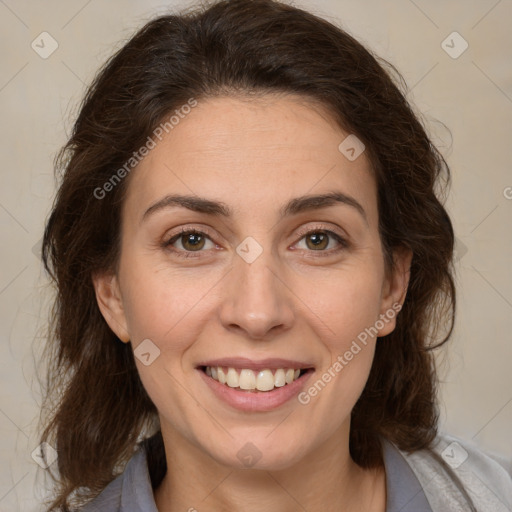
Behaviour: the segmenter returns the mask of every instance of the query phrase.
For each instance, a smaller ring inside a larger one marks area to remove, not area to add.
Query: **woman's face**
[[[256,101],[223,97],[199,102],[150,152],[131,175],[122,215],[122,240],[118,275],[94,279],[99,305],[110,326],[121,339],[131,340],[141,381],[158,410],[164,437],[194,450],[198,457],[210,456],[227,466],[284,469],[343,435],[348,440],[350,413],[364,387],[372,364],[376,339],[393,331],[398,304],[403,301],[410,257],[398,256],[395,273],[386,274],[378,227],[377,192],[366,155],[349,139],[338,149],[347,136],[324,114],[293,97],[266,96]],[[222,372],[233,387],[206,374],[204,366],[225,367]],[[295,369],[309,369],[295,381],[284,384]],[[178,196],[189,196],[188,203],[170,200]],[[313,199],[325,195],[336,195],[336,199]],[[264,391],[248,389],[256,382]],[[191,229],[197,234],[180,234]]]

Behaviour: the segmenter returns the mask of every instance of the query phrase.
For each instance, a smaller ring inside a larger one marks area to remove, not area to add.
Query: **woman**
[[[43,262],[58,288],[49,355],[49,404],[55,404],[41,437],[58,451],[56,494],[47,510],[73,510],[86,503],[84,511],[275,510],[399,511],[508,510],[512,503],[512,478],[499,463],[468,444],[437,432],[436,375],[431,351],[450,338],[456,298],[451,270],[454,236],[449,218],[437,195],[450,171],[389,74],[363,46],[339,28],[304,11],[269,0],[233,0],[180,16],[163,16],[150,21],[103,68],[86,95],[72,135],[59,157],[64,176],[44,234]]]

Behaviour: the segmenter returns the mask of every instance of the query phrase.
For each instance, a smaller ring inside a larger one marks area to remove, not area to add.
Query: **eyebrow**
[[[279,213],[281,219],[287,216],[295,215],[303,212],[312,211],[332,206],[338,204],[343,204],[353,208],[368,222],[365,210],[359,202],[353,197],[338,191],[317,195],[307,195],[294,198],[280,208]],[[193,195],[181,195],[173,194],[166,196],[149,207],[142,216],[141,223],[158,211],[168,208],[178,206],[195,212],[202,213],[214,216],[221,216],[227,218],[233,217],[233,212],[227,204]]]

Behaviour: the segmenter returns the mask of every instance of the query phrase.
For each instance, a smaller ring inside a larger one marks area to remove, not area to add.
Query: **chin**
[[[305,454],[305,448],[304,443],[290,444],[283,446],[284,440],[279,438],[270,439],[267,431],[260,436],[247,435],[245,442],[240,438],[234,441],[230,442],[228,446],[217,445],[214,450],[207,450],[211,457],[221,464],[230,468],[237,469],[246,469],[275,471],[284,470],[296,464]]]

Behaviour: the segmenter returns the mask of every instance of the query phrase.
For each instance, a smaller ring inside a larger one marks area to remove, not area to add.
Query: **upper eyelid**
[[[312,232],[318,231],[322,231],[331,232],[340,237],[344,239],[348,239],[348,236],[344,230],[338,227],[338,228],[332,227],[320,224],[302,228],[297,231],[297,235],[302,237]],[[337,229],[342,232],[337,232],[336,229]]]

